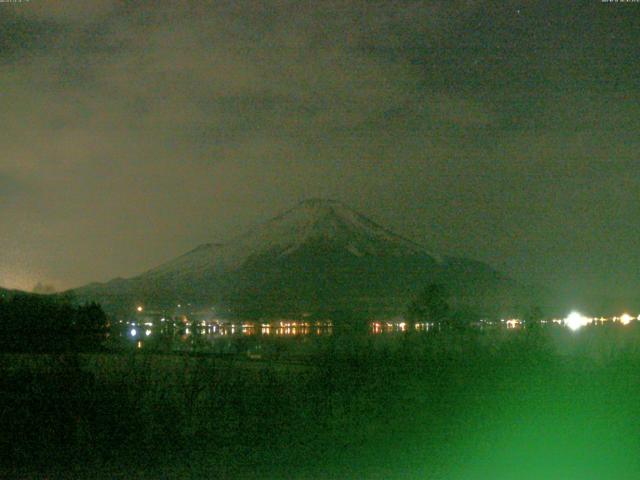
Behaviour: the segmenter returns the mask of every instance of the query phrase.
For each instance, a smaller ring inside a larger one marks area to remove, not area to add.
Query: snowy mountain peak
[[[340,202],[333,199],[329,199],[318,197],[314,197],[312,198],[306,199],[300,202],[298,206],[311,207],[323,207],[334,206],[338,205],[343,207],[345,205]]]
[[[319,245],[357,257],[370,256],[402,256],[413,255],[430,256],[422,246],[393,233],[336,200],[313,198],[301,202],[293,208],[256,227],[224,244],[204,244],[185,254],[146,273],[153,275],[179,275],[204,271],[217,272],[239,269],[250,258],[276,258],[290,255],[304,247],[315,248]]]
[[[373,255],[427,254],[422,246],[401,237],[365,217],[338,201],[314,198],[302,202],[296,206],[238,238],[237,242],[245,252],[259,253],[268,251],[282,255],[292,253],[304,245],[321,243],[330,245],[335,248],[342,248],[356,256]]]
[[[311,198],[301,202],[294,207],[273,218],[269,223],[283,218],[288,217],[302,221],[318,219],[329,215],[333,216],[346,218],[358,214],[354,211],[339,201],[329,199],[315,198]]]
[[[189,252],[133,278],[100,284],[93,284],[77,290],[78,298],[104,301],[115,309],[129,310],[134,301],[157,302],[163,305],[174,305],[186,299],[197,305],[224,305],[239,315],[246,313],[280,317],[301,312],[322,311],[335,307],[395,314],[404,310],[414,290],[435,280],[453,285],[471,300],[478,301],[483,313],[501,304],[502,300],[495,300],[494,292],[508,291],[509,280],[488,267],[462,259],[441,259],[431,254],[422,246],[398,235],[335,200],[309,199],[224,244],[202,244]]]

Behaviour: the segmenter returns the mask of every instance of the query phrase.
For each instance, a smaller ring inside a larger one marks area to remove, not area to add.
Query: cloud
[[[564,233],[545,219],[554,214],[547,199],[557,199],[562,206],[557,212],[571,211],[572,205],[594,205],[594,212],[612,212],[590,184],[630,186],[638,177],[632,134],[638,129],[633,90],[626,82],[631,67],[617,67],[627,53],[612,47],[604,34],[601,47],[574,39],[591,37],[585,25],[594,19],[591,10],[569,25],[570,7],[558,5],[552,14],[530,6],[518,17],[513,2],[360,2],[356,1],[86,2],[61,0],[2,5],[0,54],[0,90],[5,107],[0,112],[0,212],[0,226],[10,247],[0,258],[16,272],[29,269],[28,288],[40,279],[64,286],[139,272],[207,240],[225,240],[255,221],[262,220],[306,196],[335,196],[401,231],[442,249],[487,259],[510,258],[513,264],[526,263],[528,241],[538,246]],[[593,63],[621,73],[619,84],[601,85],[588,68]],[[594,22],[600,32],[607,22]]]
[[[20,200],[28,191],[28,187],[20,182],[9,174],[5,174],[0,171],[0,211],[9,208],[13,208],[16,202]]]
[[[93,0],[89,2],[81,0],[43,0],[36,2],[29,2],[29,4],[17,5],[14,6],[14,12],[19,14],[27,18],[60,22],[68,22],[89,23],[119,8],[121,8],[127,3],[120,0]]]

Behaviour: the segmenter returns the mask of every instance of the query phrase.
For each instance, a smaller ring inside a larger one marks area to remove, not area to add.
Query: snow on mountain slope
[[[285,315],[336,308],[343,308],[392,313],[401,313],[417,288],[435,281],[449,285],[461,299],[477,311],[488,314],[491,310],[510,311],[505,305],[524,304],[514,282],[485,264],[466,259],[446,257],[441,258],[431,254],[421,245],[397,235],[336,201],[315,199],[306,201],[224,244],[204,244],[185,254],[133,278],[117,279],[101,284],[91,284],[73,291],[83,301],[99,301],[114,311],[126,311],[134,304],[141,301],[166,307],[182,301],[198,305],[222,305],[237,314]]]
[[[267,255],[281,257],[289,255],[306,245],[328,245],[334,248],[341,249],[356,257],[369,256],[430,256],[422,246],[395,234],[340,203],[332,200],[313,199],[302,202],[295,207],[235,238],[226,244],[205,244],[177,258],[141,275],[141,277],[155,277],[169,275],[196,275],[208,272],[217,273],[232,271],[239,268],[249,259]]]
[[[235,261],[240,261],[249,252],[254,255],[268,252],[286,255],[294,252],[305,244],[314,243],[322,243],[344,248],[355,256],[372,255],[389,255],[426,254],[424,248],[389,231],[337,201],[314,199],[305,201],[262,225],[237,238],[231,243],[236,251]]]
[[[214,244],[208,243],[199,246],[192,250],[176,258],[142,274],[137,278],[144,277],[155,278],[170,275],[191,275],[204,273],[208,271],[222,271],[224,266],[221,251],[224,247],[222,244]]]

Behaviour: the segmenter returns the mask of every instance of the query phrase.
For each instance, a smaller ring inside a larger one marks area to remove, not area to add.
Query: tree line
[[[0,296],[0,351],[11,352],[50,352],[73,351],[92,351],[98,349],[106,337],[108,329],[107,316],[97,302],[83,305],[74,305],[69,299],[53,296],[18,293],[9,297]]]

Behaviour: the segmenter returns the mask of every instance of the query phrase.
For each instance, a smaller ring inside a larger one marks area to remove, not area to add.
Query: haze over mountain
[[[515,314],[526,309],[531,301],[525,288],[485,264],[468,259],[438,256],[417,243],[401,237],[337,201],[314,199],[306,201],[224,244],[204,244],[183,255],[132,278],[91,284],[72,291],[82,301],[95,300],[112,312],[130,311],[139,303],[158,308],[173,308],[178,304],[189,304],[199,307],[217,307],[243,317],[268,317],[308,313],[329,316],[339,310],[389,316],[402,313],[413,295],[428,283],[439,282],[447,286],[457,307],[462,311],[491,316]]]

